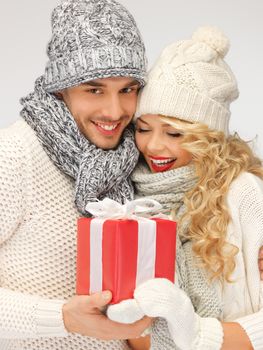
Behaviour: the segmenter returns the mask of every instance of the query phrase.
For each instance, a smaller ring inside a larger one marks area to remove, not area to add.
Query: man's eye
[[[103,90],[99,89],[93,88],[95,89],[91,89],[87,90],[89,93],[94,94],[100,94],[103,92],[101,91]]]
[[[121,90],[121,93],[126,93],[124,94],[129,93],[130,93],[134,91],[135,92],[139,91],[138,90],[138,88],[134,88],[128,87],[130,88],[125,88]]]

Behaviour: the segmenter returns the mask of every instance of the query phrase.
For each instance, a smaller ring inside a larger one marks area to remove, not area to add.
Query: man
[[[137,337],[149,326],[149,320],[145,319],[129,326],[112,322],[99,310],[111,301],[111,293],[107,291],[89,296],[75,296],[76,220],[82,214],[86,214],[85,207],[88,202],[107,197],[123,202],[133,197],[133,189],[128,177],[135,166],[138,158],[138,153],[133,141],[133,134],[128,125],[135,111],[138,90],[144,85],[146,66],[144,46],[134,20],[125,8],[113,0],[67,0],[55,8],[52,15],[52,37],[47,50],[49,59],[44,75],[36,80],[34,92],[21,100],[23,107],[20,120],[10,127],[0,131],[0,249],[1,267],[0,290],[0,349],[19,350],[115,349],[127,349],[128,345],[124,339]],[[114,340],[105,342],[97,339]]]

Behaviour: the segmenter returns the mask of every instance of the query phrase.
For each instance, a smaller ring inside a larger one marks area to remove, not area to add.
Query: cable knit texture
[[[124,6],[114,0],[64,0],[52,11],[52,36],[47,47],[47,53],[49,60],[46,66],[45,75],[45,90],[49,92],[58,91],[71,86],[80,84],[91,80],[109,77],[120,76],[132,77],[140,82],[144,86],[146,72],[147,60],[145,54],[145,48],[139,31],[133,17]]]
[[[59,170],[49,158],[43,149],[33,131],[22,119],[9,128],[0,130],[0,264],[0,350],[66,350],[87,349],[92,350],[129,349],[125,341],[114,341],[106,342],[78,335],[68,334],[64,328],[61,307],[65,300],[75,294],[76,228],[76,223],[79,216],[74,204],[74,181]]]

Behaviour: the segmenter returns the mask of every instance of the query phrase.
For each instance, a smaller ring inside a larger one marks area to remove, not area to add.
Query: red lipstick
[[[150,161],[151,167],[154,172],[163,172],[167,171],[172,168],[176,160],[176,158],[164,157],[156,157],[150,156]]]

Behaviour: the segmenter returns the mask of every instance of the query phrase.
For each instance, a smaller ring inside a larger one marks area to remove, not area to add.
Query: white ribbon
[[[150,279],[154,278],[155,274],[156,247],[156,221],[152,220],[143,221],[139,219],[138,224],[138,250],[137,259],[136,282],[136,286],[138,286],[144,282]]]
[[[102,290],[103,281],[102,274],[103,269],[102,262],[102,249],[103,229],[103,225],[106,219],[92,219],[90,225],[90,293],[98,292]]]
[[[115,201],[108,198],[106,198],[101,201],[97,202],[92,202],[88,203],[86,207],[86,211],[87,211],[97,218],[104,219],[136,219],[143,218],[145,214],[152,212],[156,212],[162,208],[161,204],[155,200],[149,198],[145,198],[137,199],[132,201],[128,201],[123,205]]]

